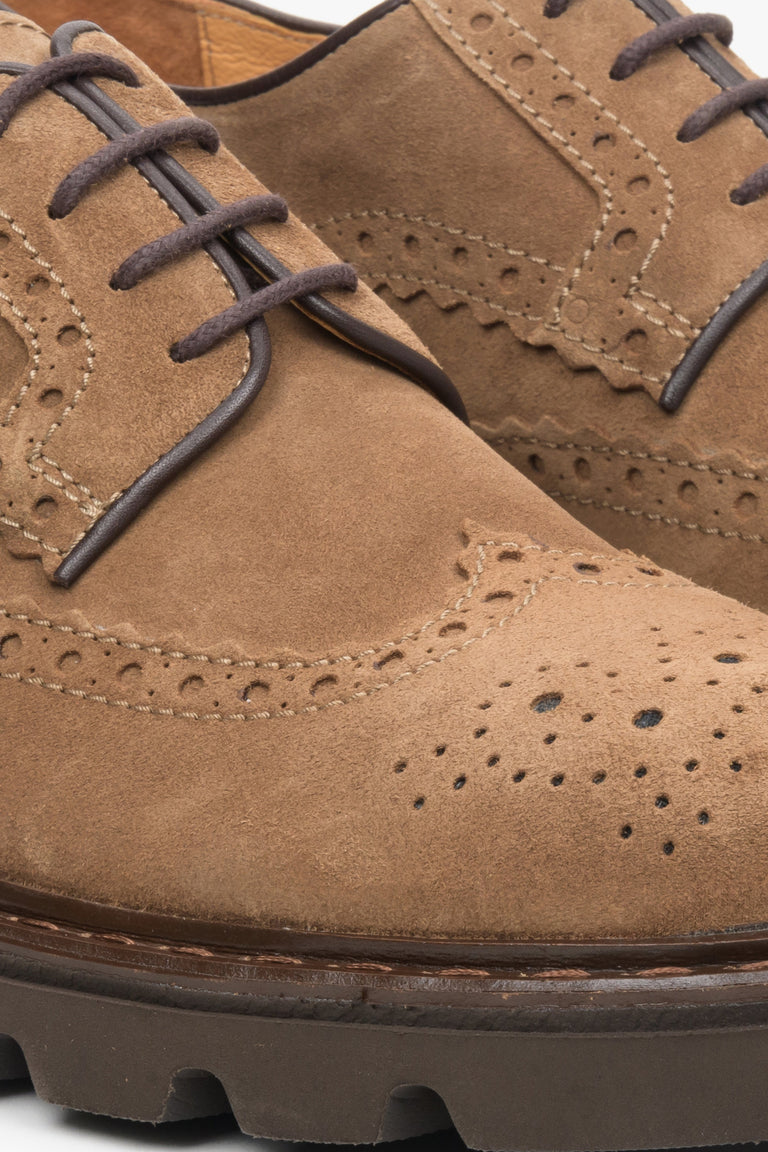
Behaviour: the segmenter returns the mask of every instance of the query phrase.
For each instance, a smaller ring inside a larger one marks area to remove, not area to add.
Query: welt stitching
[[[725,476],[762,483],[768,483],[768,477],[752,472],[743,472],[727,468],[718,468],[705,463],[686,460],[678,460],[666,456],[604,446],[581,444],[570,441],[559,442],[546,440],[535,436],[507,435],[493,433],[489,437],[495,441],[507,443],[515,442],[562,450],[607,454],[710,473],[717,476]]]
[[[356,654],[325,658],[310,662],[299,661],[284,663],[274,661],[238,660],[226,657],[216,658],[204,654],[165,649],[161,646],[138,642],[131,642],[64,625],[58,625],[46,619],[38,619],[22,613],[13,613],[0,606],[0,618],[70,635],[75,638],[90,640],[101,644],[176,660],[197,662],[217,666],[278,671],[318,668],[353,662],[385,652],[418,638],[426,632],[460,610],[473,595],[485,570],[485,548],[506,548],[524,552],[538,552],[551,556],[560,556],[576,559],[597,560],[611,564],[625,564],[623,557],[590,554],[579,551],[566,552],[558,549],[547,549],[537,545],[519,545],[514,542],[489,542],[478,546],[478,559],[475,572],[469,581],[465,591],[455,604],[424,624],[416,631],[408,633],[399,639],[388,642],[378,648],[369,648]]]
[[[480,297],[468,291],[434,279],[428,279],[415,276],[390,272],[376,273],[365,271],[365,276],[373,281],[390,283],[396,281],[415,284],[447,291],[514,318],[520,318],[539,323],[543,321],[543,317],[507,308],[486,297]]]
[[[216,950],[198,945],[159,943],[147,938],[143,939],[129,936],[124,933],[82,929],[32,917],[2,912],[0,916],[0,923],[13,924],[86,940],[122,944],[129,947],[161,952],[171,955],[187,956],[191,955],[228,962],[260,962],[289,965],[295,967],[316,966],[317,960],[276,953],[263,952],[251,953],[237,953]],[[419,969],[419,974],[429,976],[471,975],[490,976],[492,971],[475,967],[455,966],[447,969],[429,968]],[[372,961],[344,963],[344,969],[394,972],[395,966]],[[728,964],[728,971],[761,971],[767,966],[765,961]],[[645,972],[690,974],[694,970],[689,967],[669,966],[662,969],[650,970]],[[536,979],[563,976],[563,970],[554,969],[548,972],[536,972]],[[591,975],[587,969],[579,969],[575,971],[581,977]],[[569,971],[568,980],[573,977],[574,971]]]
[[[233,721],[246,722],[260,720],[292,718],[303,715],[316,714],[373,696],[421,673],[431,667],[438,666],[505,627],[525,610],[536,597],[540,589],[549,583],[565,583],[638,590],[688,588],[690,584],[684,581],[670,584],[627,582],[603,582],[593,579],[574,580],[563,576],[544,577],[532,585],[523,601],[507,616],[486,628],[476,636],[468,638],[463,644],[400,674],[391,681],[375,685],[368,689],[355,692],[348,697],[296,710],[290,709],[249,714],[236,714],[181,712],[173,709],[160,709],[145,705],[135,705],[123,700],[112,700],[102,695],[89,694],[84,691],[45,681],[40,677],[25,677],[18,673],[0,673],[0,679],[39,687],[64,695],[138,713],[172,718],[222,722]]]
[[[504,252],[510,256],[523,258],[535,264],[549,268],[555,272],[564,273],[567,269],[546,259],[522,250],[513,249],[502,243],[493,241],[484,235],[472,233],[462,228],[451,226],[428,217],[387,210],[365,210],[358,212],[349,212],[337,217],[331,217],[312,226],[315,231],[337,224],[362,219],[388,219],[394,221],[403,221],[407,223],[420,224],[445,231],[449,235],[481,243],[490,249]]]
[[[607,501],[600,501],[588,498],[584,498],[554,490],[547,493],[551,497],[568,502],[626,514],[632,517],[645,519],[688,530],[697,531],[704,535],[715,536],[725,539],[735,538],[750,543],[767,544],[768,539],[760,535],[743,533],[736,530],[725,530],[713,527],[707,527],[699,523],[682,521],[678,518],[632,509],[622,505],[615,505]]]
[[[624,370],[656,384],[663,382],[661,378],[647,374],[616,357],[608,355],[603,349],[587,343],[585,339],[566,334],[562,328],[562,305],[571,294],[586,265],[591,254],[595,251],[612,215],[613,195],[606,182],[580,152],[547,120],[503,79],[461,35],[433,0],[423,0],[435,15],[448,29],[450,33],[501,86],[569,152],[574,155],[591,176],[606,198],[606,206],[593,241],[560,298],[555,310],[556,324],[546,326],[547,330],[560,332],[573,342],[581,344],[588,350],[620,365]],[[641,140],[611,112],[527,30],[515,21],[496,0],[488,0],[505,20],[518,30],[580,91],[647,155],[656,168],[667,190],[667,213],[660,235],[654,239],[639,272],[630,279],[629,297],[638,289],[641,281],[668,232],[676,204],[671,178],[659,160]]]

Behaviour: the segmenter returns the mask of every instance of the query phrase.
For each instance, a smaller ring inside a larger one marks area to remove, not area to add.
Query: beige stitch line
[[[613,211],[613,193],[596,170],[576,148],[519,93],[492,68],[455,28],[433,0],[423,0],[450,33],[499,84],[539,123],[588,171],[606,198],[606,207],[590,247],[586,250],[581,265],[576,268],[555,309],[556,325],[546,325],[548,330],[566,334],[562,328],[562,305],[569,296],[605,232]],[[530,33],[513,19],[497,0],[489,0],[490,5],[509,23],[524,36],[594,105],[646,154],[657,170],[667,190],[667,213],[660,235],[654,240],[638,274],[630,282],[629,297],[638,290],[641,281],[669,230],[675,205],[674,191],[669,174],[654,154],[567,69]],[[609,356],[603,349],[587,344],[585,339],[568,335],[570,341],[582,344],[587,350],[618,364],[621,368],[653,383],[662,383],[660,378],[645,374],[616,357]]]
[[[92,374],[95,360],[95,348],[92,335],[84,316],[76,306],[63,281],[55,271],[49,262],[44,259],[31,243],[22,228],[4,211],[0,210],[0,218],[6,222],[21,240],[22,244],[34,262],[47,272],[78,322],[78,326],[85,339],[87,352],[86,369],[82,381],[71,402],[48,431],[43,440],[36,444],[27,461],[30,468],[61,490],[82,510],[79,500],[70,493],[58,482],[37,465],[36,461],[42,457],[42,450],[56,431],[70,414],[87,388]],[[92,500],[94,495],[85,487],[70,477],[70,482]],[[6,420],[10,419],[29,390],[28,386],[22,391],[15,409],[11,409]],[[47,461],[65,477],[64,471],[52,461]]]
[[[338,217],[333,217],[312,226],[315,231],[336,224],[363,219],[386,219],[416,224],[420,224],[444,231],[451,236],[460,237],[472,242],[478,242],[493,250],[501,251],[510,256],[523,258],[537,265],[543,266],[559,273],[564,273],[567,268],[555,264],[545,258],[535,256],[525,251],[510,248],[503,244],[493,241],[482,235],[470,233],[464,229],[450,226],[424,216],[412,216],[405,213],[388,210],[367,210],[356,213],[350,212]]]
[[[526,319],[532,322],[541,323],[545,318],[504,307],[487,298],[477,296],[463,289],[432,279],[427,279],[405,274],[364,272],[366,278],[375,281],[383,281],[388,282],[397,281],[436,288],[465,298],[496,311],[512,317]]]
[[[379,648],[370,648],[360,653],[310,662],[292,662],[285,664],[252,660],[238,661],[227,657],[216,658],[200,653],[187,653],[180,651],[168,651],[160,646],[122,640],[115,637],[55,624],[48,619],[39,619],[18,613],[12,613],[0,606],[0,618],[63,633],[78,638],[171,659],[204,663],[208,665],[279,671],[333,666],[342,663],[350,663],[376,655],[417,639],[427,631],[457,612],[473,595],[483,574],[486,548],[512,549],[523,552],[539,552],[546,555],[605,562],[613,564],[624,563],[624,558],[576,551],[570,552],[533,545],[521,546],[514,542],[498,543],[490,541],[478,546],[478,561],[476,571],[465,591],[454,606],[447,608],[436,618],[425,623],[418,631],[409,633],[398,640],[388,642]]]
[[[0,424],[2,428],[8,427],[15,413],[19,409],[26,394],[32,387],[38,375],[42,356],[42,350],[39,340],[39,333],[31,324],[28,319],[15,304],[10,296],[0,290],[0,299],[6,302],[10,309],[29,334],[32,345],[33,353],[32,365],[25,381],[16,399],[12,404],[5,417]]]
[[[348,697],[296,710],[288,709],[275,712],[241,713],[236,714],[180,712],[173,709],[160,709],[145,705],[132,704],[124,700],[111,700],[105,696],[91,694],[56,683],[47,682],[40,677],[25,677],[18,673],[0,673],[0,679],[39,687],[72,697],[144,714],[201,721],[248,721],[292,718],[304,715],[316,714],[373,696],[421,673],[431,667],[438,666],[505,627],[528,607],[544,585],[557,582],[634,589],[662,588],[669,589],[691,587],[687,581],[670,584],[628,582],[623,584],[616,581],[602,583],[594,579],[573,580],[565,576],[544,577],[531,586],[525,598],[510,614],[486,628],[476,636],[468,638],[463,644],[400,674],[391,681],[377,684],[368,689],[355,692]],[[480,544],[478,551],[485,557],[484,547]]]
[[[605,454],[657,463],[709,473],[718,476],[725,476],[763,483],[768,482],[768,478],[752,472],[741,472],[726,468],[716,468],[709,464],[683,460],[676,460],[669,457],[607,446],[583,445],[568,441],[560,443],[532,436],[511,435],[507,436],[494,433],[491,438],[502,443],[516,442],[555,449]]]
[[[477,636],[469,638],[460,647],[449,649],[439,657],[423,662],[414,669],[403,672],[391,681],[377,684],[368,689],[352,693],[348,698],[335,700],[322,705],[311,705],[299,710],[286,709],[275,712],[263,712],[246,715],[242,713],[236,714],[180,712],[173,709],[160,709],[145,705],[132,704],[124,700],[111,700],[104,696],[91,694],[56,683],[48,682],[37,676],[25,677],[20,673],[0,673],[0,679],[39,687],[72,697],[144,714],[202,721],[251,721],[293,717],[318,713],[364,699],[386,690],[407,679],[412,678],[429,668],[443,663],[503,627],[527,608],[543,584],[550,581],[547,577],[531,586],[526,597],[509,616],[490,626]]]
[[[28,530],[20,523],[11,519],[4,515],[0,515],[0,523],[17,530],[20,531],[25,538],[40,545],[44,549],[59,556],[64,556],[62,550],[48,544],[39,537],[35,535]]]
[[[607,501],[599,501],[587,498],[582,498],[555,490],[547,493],[550,497],[585,506],[591,506],[601,509],[623,513],[636,518],[643,518],[653,522],[659,522],[667,525],[700,532],[705,535],[718,536],[724,539],[736,538],[746,542],[763,544],[768,543],[768,539],[759,535],[746,534],[735,530],[725,530],[706,526],[696,523],[682,521],[678,518],[632,509],[622,505],[614,505]]]
[[[450,226],[423,216],[412,216],[405,213],[386,210],[367,210],[356,213],[349,212],[341,216],[329,218],[322,222],[312,225],[313,230],[319,232],[325,228],[342,223],[366,219],[385,219],[423,225],[442,230],[449,235],[463,238],[471,242],[478,242],[490,249],[503,252],[514,258],[521,258],[535,265],[545,267],[556,273],[564,273],[566,268],[522,250],[513,249],[502,244],[491,241],[485,236],[473,234],[463,229]],[[638,288],[637,293],[651,300],[681,322],[689,326],[689,332],[684,332],[652,314],[649,308],[635,299],[634,295],[624,297],[653,324],[668,331],[673,336],[686,340],[701,334],[701,329],[694,327],[686,317],[676,312],[667,304],[648,291]],[[523,313],[508,311],[510,315],[527,318]],[[385,279],[393,279],[392,274]],[[424,281],[427,285],[433,281]]]

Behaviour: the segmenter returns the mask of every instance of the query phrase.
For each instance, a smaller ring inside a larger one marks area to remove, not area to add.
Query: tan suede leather
[[[50,91],[23,107],[0,140],[1,314],[15,370],[3,375],[0,586],[1,878],[31,889],[127,908],[257,926],[402,937],[496,940],[649,936],[714,930],[766,921],[768,909],[766,710],[768,626],[762,616],[596,540],[413,382],[339,340],[292,307],[268,315],[275,359],[263,393],[233,429],[168,488],[69,591],[51,582],[54,564],[103,510],[106,501],[238,383],[247,349],[242,335],[186,366],[168,360],[168,345],[232,299],[210,255],[187,256],[126,293],[108,288],[116,263],[175,226],[171,211],[132,165],[95,186],[69,218],[53,221],[45,210],[58,180],[105,142],[91,121]],[[147,69],[105,35],[91,32],[75,39],[76,51],[109,51],[138,70],[142,88],[97,81],[144,125],[178,114],[178,102]],[[173,153],[227,203],[261,188],[231,157],[180,146]],[[294,220],[252,230],[294,270],[329,259],[318,240]],[[49,53],[47,39],[23,18],[0,17],[1,57],[40,62]],[[399,336],[403,326],[372,294],[362,289],[343,306]]]
[[[768,199],[740,208],[728,194],[768,159],[765,135],[745,114],[732,115],[692,144],[676,139],[684,119],[721,89],[686,54],[674,47],[659,53],[626,82],[608,78],[618,53],[655,24],[630,0],[577,0],[558,20],[544,17],[544,0],[413,0],[380,17],[317,63],[253,96],[214,104],[196,96],[241,159],[282,192],[335,250],[353,261],[424,339],[462,389],[479,433],[600,535],[761,608],[768,608],[768,498],[768,428],[764,377],[768,302],[759,301],[726,338],[676,415],[666,414],[656,403],[664,384],[719,307],[766,258]],[[66,0],[68,14],[89,15],[89,0]],[[164,13],[146,25],[157,38]],[[752,76],[731,53],[717,45],[727,59]]]

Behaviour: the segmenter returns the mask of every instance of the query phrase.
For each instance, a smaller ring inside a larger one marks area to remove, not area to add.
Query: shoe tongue
[[[0,61],[35,65],[42,62],[50,57],[50,39],[44,31],[32,22],[0,4]]]

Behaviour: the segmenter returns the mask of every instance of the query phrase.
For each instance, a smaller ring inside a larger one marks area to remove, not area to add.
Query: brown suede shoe
[[[457,1125],[469,1145],[484,1149],[611,1149],[759,1140],[768,1133],[762,1057],[768,1042],[768,621],[596,539],[482,443],[460,420],[457,394],[397,318],[250,176],[147,68],[91,24],[67,25],[50,41],[26,19],[4,10],[0,24],[0,344],[2,355],[0,617],[0,1076],[30,1073],[43,1096],[66,1106],[154,1121],[232,1109],[246,1132],[291,1140],[370,1142]]]
[[[33,16],[91,15],[135,40],[218,126],[239,156],[291,199],[297,211],[411,323],[463,390],[477,431],[600,535],[757,606],[768,609],[768,398],[764,365],[768,356],[767,171],[768,90],[726,48],[731,30],[725,17],[681,16],[689,9],[658,0],[393,0],[323,42],[322,29],[232,4],[144,0],[129,7],[111,0],[19,0]],[[303,56],[253,80],[207,94],[192,86],[243,81],[308,49]]]

